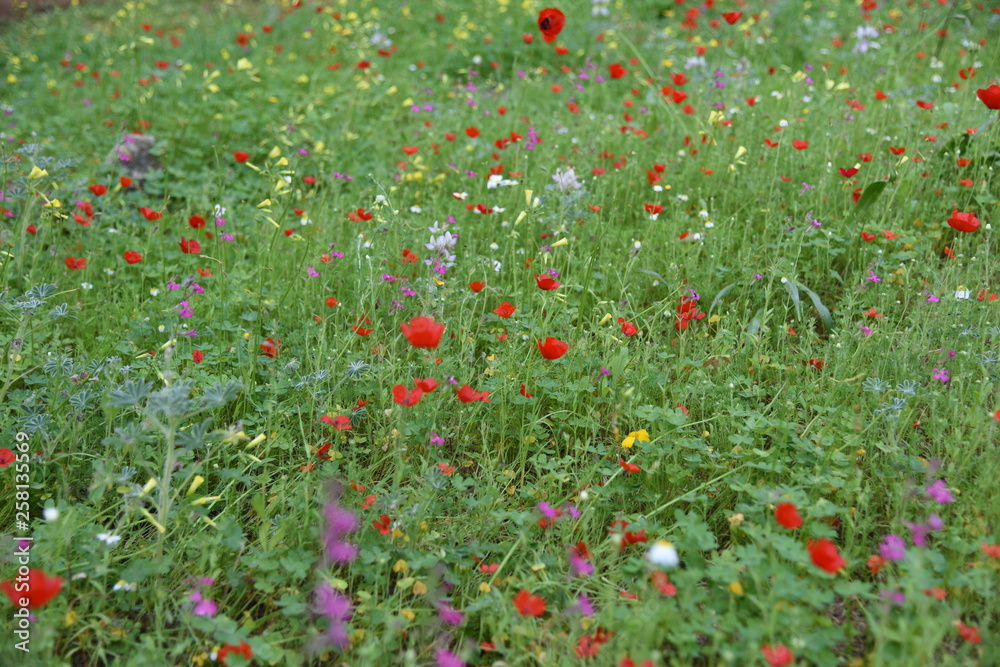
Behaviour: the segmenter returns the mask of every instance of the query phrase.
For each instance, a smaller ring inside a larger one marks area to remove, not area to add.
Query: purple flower
[[[218,605],[213,601],[203,596],[201,592],[197,591],[193,591],[190,595],[191,601],[195,603],[193,610],[195,616],[214,617],[218,612]]]
[[[594,572],[594,566],[581,556],[577,554],[572,554],[569,558],[570,565],[574,575],[583,577],[592,575]]]
[[[537,506],[538,510],[548,519],[553,520],[557,518],[558,514],[557,509],[552,507],[546,502],[542,501]]]
[[[462,612],[457,610],[447,602],[442,600],[437,603],[440,620],[446,624],[456,626],[462,623],[464,616]]]
[[[314,608],[315,612],[329,619],[330,623],[326,636],[329,642],[342,649],[350,643],[346,631],[345,622],[352,617],[351,600],[335,589],[328,582],[322,582],[315,590],[315,603]]]
[[[333,562],[350,562],[356,559],[358,552],[357,546],[346,541],[345,536],[358,528],[359,520],[354,513],[338,505],[337,501],[340,496],[340,486],[335,484],[329,495],[330,499],[323,509],[326,521],[323,537],[327,558]]]
[[[587,596],[581,594],[578,598],[578,607],[582,615],[589,617],[594,615],[595,611],[593,604]]]
[[[936,513],[932,513],[928,518],[926,525],[929,530],[935,531],[939,531],[943,529],[944,525],[942,519]]]
[[[925,491],[929,497],[939,504],[948,504],[954,502],[954,498],[943,480],[937,480],[925,489]]]
[[[895,534],[890,534],[885,536],[880,546],[880,553],[883,558],[888,561],[897,562],[904,560],[906,555],[906,542],[902,538]]]
[[[440,649],[436,652],[435,656],[437,667],[466,667],[466,664],[458,656],[446,649]]]
[[[885,590],[880,591],[880,595],[883,599],[896,605],[903,605],[905,602],[905,596],[901,591]]]
[[[950,379],[947,369],[942,369],[934,368],[932,378],[938,380],[939,380],[943,383],[947,383]]]

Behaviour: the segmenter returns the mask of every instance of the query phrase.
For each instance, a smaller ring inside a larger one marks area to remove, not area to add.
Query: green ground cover
[[[0,662],[30,665],[822,665],[998,664],[1000,569],[1000,362],[999,184],[1000,14],[989,2],[567,1],[554,8],[531,0],[226,2],[147,1],[82,6],[28,17],[0,31],[0,427],[0,578],[5,579]]]

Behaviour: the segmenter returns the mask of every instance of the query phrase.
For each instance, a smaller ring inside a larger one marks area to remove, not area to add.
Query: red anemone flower
[[[259,347],[264,355],[270,358],[277,358],[280,349],[282,345],[282,341],[268,337]]]
[[[65,265],[72,270],[78,270],[83,269],[87,267],[87,260],[81,257],[79,258],[75,258],[72,256],[68,256],[64,261]]]
[[[409,324],[405,323],[401,323],[401,329],[403,334],[414,347],[426,349],[433,349],[438,347],[443,332],[445,327],[444,323],[436,323],[432,317],[423,316],[419,316],[412,319]]]
[[[547,337],[544,342],[540,341],[537,342],[539,350],[544,358],[552,360],[557,359],[564,355],[568,349],[568,344],[563,341],[551,337]]]
[[[134,264],[142,261],[144,256],[139,253],[134,251],[124,251],[124,257],[125,261],[129,264]]]
[[[543,38],[546,43],[551,43],[555,41],[565,25],[565,15],[561,10],[554,8],[545,8],[540,11],[538,18],[538,26]]]

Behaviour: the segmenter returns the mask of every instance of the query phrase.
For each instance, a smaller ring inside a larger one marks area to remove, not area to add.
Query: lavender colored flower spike
[[[315,590],[315,598],[314,611],[328,619],[330,623],[326,636],[331,643],[342,649],[347,647],[349,643],[345,624],[352,616],[351,600],[335,589],[326,582],[322,582]]]
[[[326,520],[323,533],[323,541],[327,558],[333,562],[351,562],[358,557],[358,548],[345,540],[346,535],[355,531],[359,525],[359,520],[354,513],[338,505],[338,501],[342,491],[340,484],[334,484],[329,493],[329,499],[323,509]]]

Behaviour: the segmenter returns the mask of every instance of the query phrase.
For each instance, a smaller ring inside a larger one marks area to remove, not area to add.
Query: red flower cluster
[[[675,323],[675,329],[682,331],[687,329],[691,320],[698,320],[703,319],[707,314],[698,312],[697,305],[697,301],[689,296],[685,295],[680,297],[680,301]]]

